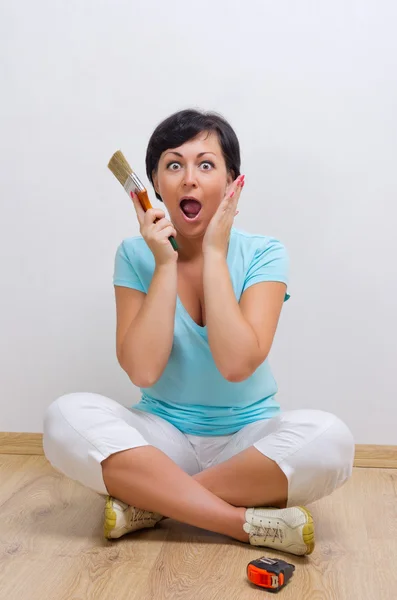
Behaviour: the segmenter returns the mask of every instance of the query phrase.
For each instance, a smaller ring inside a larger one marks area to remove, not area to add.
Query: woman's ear
[[[155,190],[156,193],[159,194],[158,183],[158,179],[157,174],[154,170],[152,173],[153,186]]]
[[[232,184],[236,177],[235,178],[235,174],[233,170],[229,170],[227,174],[227,183],[226,188],[228,187]]]
[[[162,203],[163,201],[159,192],[158,179],[157,174],[154,170],[152,173],[152,181],[156,196]]]

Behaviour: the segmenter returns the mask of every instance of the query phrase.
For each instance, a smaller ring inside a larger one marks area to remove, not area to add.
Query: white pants
[[[102,474],[101,462],[114,453],[140,446],[151,445],[159,449],[167,455],[188,474],[193,475],[210,466],[217,465],[252,445],[264,455],[277,463],[288,479],[288,506],[305,505],[328,495],[343,484],[351,476],[354,454],[354,440],[347,426],[333,414],[317,410],[297,410],[282,412],[279,416],[247,425],[233,435],[205,437],[186,435],[162,418],[133,409],[129,409],[106,397],[91,393],[75,393],[62,396],[50,405],[45,415],[43,443],[45,455],[54,468],[70,478],[103,495],[107,493]]]

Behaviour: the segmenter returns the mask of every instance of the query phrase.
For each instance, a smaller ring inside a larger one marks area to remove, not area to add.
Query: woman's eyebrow
[[[212,154],[216,156],[216,153],[208,151],[204,152],[202,152],[197,155],[197,159],[198,158],[206,154]],[[166,154],[171,153],[176,155],[180,157],[183,157],[183,155],[178,152],[174,151],[167,151],[164,156],[166,156]]]

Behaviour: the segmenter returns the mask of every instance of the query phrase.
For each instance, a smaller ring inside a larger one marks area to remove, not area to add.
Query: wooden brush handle
[[[153,208],[148,197],[147,191],[145,190],[141,192],[137,192],[137,195],[142,207],[143,208],[145,212],[150,209]],[[176,241],[174,237],[170,235],[169,239],[170,243],[176,252],[178,250],[178,246]],[[157,218],[155,222],[157,222]]]
[[[145,190],[141,192],[137,192],[137,195],[142,207],[143,208],[145,212],[150,209],[153,208],[148,197],[147,191]]]

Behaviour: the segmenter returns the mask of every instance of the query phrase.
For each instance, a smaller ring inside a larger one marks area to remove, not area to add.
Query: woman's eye
[[[179,170],[180,165],[181,166],[179,162],[176,162],[174,161],[167,164],[167,169],[172,170]],[[206,169],[205,167],[204,170],[210,170],[210,169],[215,167],[214,163],[213,163],[210,161],[204,161],[200,164],[201,168],[203,165],[206,165]]]
[[[167,165],[168,170],[169,168],[174,166],[175,165],[180,166],[178,162],[172,162]],[[171,170],[177,170],[173,168],[172,168]]]

